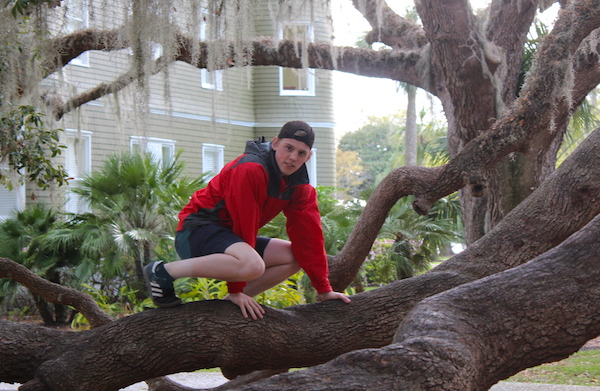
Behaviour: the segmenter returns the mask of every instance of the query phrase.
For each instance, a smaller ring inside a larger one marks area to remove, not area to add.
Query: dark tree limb
[[[24,286],[37,295],[52,303],[72,306],[86,317],[90,323],[91,327],[97,327],[112,322],[114,319],[104,312],[93,299],[92,297],[80,291],[57,284],[51,282],[38,276],[23,266],[11,260],[4,258],[0,258],[0,278],[10,278]]]
[[[405,52],[399,51],[376,51],[364,48],[336,47],[322,43],[309,43],[309,67],[321,69],[337,70],[365,76],[387,78],[404,81],[426,89],[426,85],[421,82],[423,78],[417,66],[423,53],[416,51]],[[105,40],[120,40],[115,36],[124,33],[119,30],[104,31],[86,30],[65,37],[59,42],[53,42],[54,45],[64,45],[63,54],[59,61],[48,63],[47,68],[51,71],[63,66],[86,50],[120,50],[125,43],[115,45]],[[286,40],[279,40],[277,46],[273,40],[265,38],[254,42],[252,64],[256,66],[267,66],[271,65],[302,68],[302,60],[296,54],[296,47],[301,47],[302,43]],[[133,68],[109,83],[102,83],[72,98],[67,102],[46,98],[46,102],[52,109],[57,119],[61,118],[67,113],[84,104],[109,94],[118,92],[137,80],[136,72]],[[175,61],[181,61],[200,68],[207,68],[207,45],[203,42],[194,42],[181,35],[176,38],[180,45],[174,58],[161,58],[156,61],[151,74],[156,74]],[[230,44],[231,57],[235,58],[234,45]],[[234,66],[233,61],[222,66]]]
[[[397,49],[414,50],[423,48],[428,42],[424,30],[415,21],[399,16],[389,7],[385,1],[363,0],[352,0],[354,6],[365,18],[374,30],[368,33],[366,39],[367,43],[381,42],[389,46]]]
[[[475,105],[464,105],[464,107],[494,107],[493,102],[488,105],[482,105],[483,95],[474,93],[464,95],[464,86],[457,84],[446,85],[440,89],[439,83],[430,79],[432,74],[437,74],[436,80],[456,80],[456,75],[441,78],[443,69],[460,69],[471,76],[475,72],[481,75],[482,79],[461,78],[472,83],[470,91],[493,91],[493,88],[481,88],[484,84],[489,83],[479,61],[472,60],[491,57],[489,46],[481,38],[475,42],[466,30],[458,29],[468,35],[460,36],[453,35],[453,47],[462,49],[462,56],[446,56],[445,52],[434,54],[434,58],[438,58],[437,71],[423,74],[424,67],[431,59],[429,48],[421,43],[402,50],[378,51],[362,48],[336,47],[323,43],[309,43],[309,66],[314,68],[334,70],[365,76],[387,78],[408,83],[424,89],[437,96],[446,93],[444,88],[456,89],[455,94],[450,94],[456,102],[466,99],[475,99]],[[58,61],[51,59],[45,66],[49,74],[87,50],[118,50],[128,47],[128,39],[123,28],[110,30],[85,30],[53,40],[48,44],[61,48],[61,57]],[[303,44],[287,40],[274,41],[266,38],[253,42],[253,52],[252,65],[259,66],[273,65],[302,68],[302,61],[297,55],[297,48]],[[206,68],[207,46],[204,42],[196,42],[180,34],[175,38],[179,45],[174,58],[162,58],[155,68],[157,72],[174,61],[182,61],[201,68]],[[69,102],[56,108],[59,117],[80,105],[122,88],[135,80],[132,74],[126,73],[112,83],[103,84],[83,93]],[[579,27],[569,48],[572,54],[581,40],[591,33],[595,22],[598,26],[596,10],[590,6],[576,8],[577,16],[590,22]],[[495,112],[477,114],[483,119],[475,122],[478,126],[468,126],[471,132],[486,129]],[[464,1],[455,1],[456,4],[462,4],[464,9],[458,14],[465,15],[464,21],[466,28],[474,23],[473,17]],[[392,17],[391,12],[384,3],[386,20],[394,20],[390,24],[396,25],[405,22],[403,18]],[[414,31],[402,36],[416,35],[416,41],[421,42],[422,38],[418,38],[422,32]],[[449,43],[442,40],[440,50],[450,50]],[[570,31],[570,17],[561,28]],[[230,50],[232,58],[236,58],[233,43]],[[443,64],[444,58],[449,58],[453,63]],[[223,66],[235,66],[231,62]],[[451,19],[442,18],[441,23]],[[448,27],[456,28],[454,18],[453,25]],[[367,2],[371,8],[374,2]],[[480,67],[476,71],[473,67]]]
[[[431,62],[434,73],[444,82],[452,107],[454,117],[457,119],[462,139],[467,141],[476,137],[479,131],[489,128],[491,118],[498,117],[493,74],[502,60],[501,56],[483,34],[479,21],[472,13],[469,2],[465,0],[454,0],[441,2],[433,0],[416,1],[417,10],[422,19],[426,34],[431,46]],[[447,17],[448,13],[454,16],[451,18]]]

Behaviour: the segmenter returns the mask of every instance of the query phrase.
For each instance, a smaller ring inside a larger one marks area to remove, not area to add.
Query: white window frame
[[[223,71],[221,70],[208,71],[207,69],[203,68],[200,70],[201,74],[201,87],[205,89],[209,89],[219,91],[223,91]]]
[[[309,182],[312,186],[316,188],[317,186],[317,149],[315,148],[311,148],[312,154],[310,158],[305,164],[308,172],[309,178]]]
[[[79,151],[75,152],[75,158],[81,160],[76,166],[72,166],[70,156],[72,151],[67,150],[67,154],[65,157],[65,168],[68,174],[72,178],[67,185],[72,188],[78,186],[82,178],[91,171],[91,142],[92,132],[72,129],[66,129],[65,131],[67,138],[67,145],[69,148],[73,140],[79,140],[82,144],[78,145]],[[82,201],[78,195],[69,190],[67,190],[67,200],[64,206],[64,210],[69,213],[74,213],[74,214],[91,212],[91,208],[89,204]]]
[[[202,146],[202,169],[203,173],[210,173],[206,179],[209,180],[218,174],[224,166],[224,152],[225,146],[217,144],[203,143]],[[209,160],[209,154],[216,154],[216,160],[214,163],[214,169],[207,167],[206,162],[210,161]]]
[[[223,70],[214,70],[210,71],[205,68],[200,69],[201,81],[201,87],[205,89],[209,89],[219,91],[223,91]],[[206,41],[210,39],[207,33],[207,28],[208,10],[205,9],[201,14],[200,23],[200,41]],[[220,39],[223,35],[223,31],[218,31],[216,39]]]
[[[130,136],[130,149],[132,152],[137,144],[145,151],[150,153],[159,163],[161,168],[169,164],[173,161],[175,153],[175,140],[151,137],[134,136]]]
[[[162,44],[153,41],[149,41],[148,47],[150,51],[151,57],[154,61],[158,60],[163,54],[164,49]],[[129,55],[133,57],[133,51],[130,46],[127,50]]]
[[[73,0],[69,0],[67,3],[66,20],[67,18],[67,33],[72,33],[79,30],[83,29],[87,29],[89,26],[89,21],[87,1],[83,0],[80,0],[79,3],[81,6],[81,16],[78,15],[74,16],[70,8],[72,4]],[[90,67],[89,62],[89,52],[85,51],[75,58],[70,61],[69,64],[84,67]],[[79,25],[79,28],[74,27]]]
[[[315,70],[310,68],[289,68],[279,67],[279,92],[280,96],[315,96]],[[304,72],[306,81],[307,89],[305,90],[293,89],[284,89],[284,73],[289,71],[294,72]],[[295,21],[293,22],[287,22],[284,24],[280,24],[279,29],[279,39],[284,39],[284,28],[292,26],[304,26],[308,29],[309,41],[314,42],[314,30],[313,26],[310,22],[302,21]]]

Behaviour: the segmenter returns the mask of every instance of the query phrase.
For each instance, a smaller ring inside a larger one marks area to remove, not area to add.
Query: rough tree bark
[[[21,390],[114,390],[132,383],[165,374],[209,367],[221,367],[229,377],[262,369],[280,369],[283,363],[289,367],[313,366],[358,349],[383,347],[391,343],[398,326],[406,314],[423,299],[467,283],[515,267],[556,246],[600,213],[600,130],[598,130],[535,192],[513,211],[491,232],[473,246],[424,275],[401,281],[383,288],[354,296],[351,304],[328,302],[294,307],[284,310],[268,309],[264,321],[253,321],[242,318],[234,305],[227,301],[203,301],[169,309],[153,310],[131,316],[92,330],[78,333],[47,330],[42,327],[0,322],[0,357],[7,358],[0,370],[0,380],[12,382],[26,382]],[[576,349],[575,343],[559,349],[550,348],[538,356],[544,360],[552,360]],[[499,288],[488,292],[487,300],[479,298],[482,306],[499,300]],[[546,335],[527,322],[522,325],[527,329],[532,340]],[[389,355],[384,351],[371,351],[375,358],[362,366],[379,366],[377,355]],[[577,338],[584,341],[593,337],[593,325]],[[353,379],[335,378],[335,383],[353,387]],[[301,382],[293,382],[289,389],[312,389]],[[531,300],[544,301],[544,291],[540,290]],[[575,325],[565,327],[575,335],[581,330]],[[492,343],[507,343],[500,333]],[[485,323],[485,318],[478,318],[475,311],[471,321]],[[523,351],[539,348],[534,344],[524,344]],[[489,377],[482,384],[492,384],[499,379]],[[565,316],[557,309],[553,315],[559,318]],[[502,375],[506,375],[516,367],[508,367]],[[385,374],[385,365],[376,372]],[[14,270],[4,266],[0,271]],[[323,379],[332,379],[333,372]]]

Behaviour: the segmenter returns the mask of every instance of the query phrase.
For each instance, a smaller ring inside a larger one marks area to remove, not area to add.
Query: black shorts
[[[217,224],[208,224],[176,232],[175,241],[176,250],[181,259],[185,259],[219,253],[224,253],[227,248],[231,245],[238,242],[244,242],[241,238],[233,233],[230,229]],[[261,257],[264,257],[264,251],[271,238],[257,237],[255,249]]]

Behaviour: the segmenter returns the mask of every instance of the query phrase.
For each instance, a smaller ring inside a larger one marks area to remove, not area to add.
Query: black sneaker
[[[175,294],[173,284],[174,279],[170,276],[164,267],[163,261],[157,261],[149,264],[143,268],[143,272],[147,287],[154,303],[159,307],[172,307],[182,304],[181,300]]]

